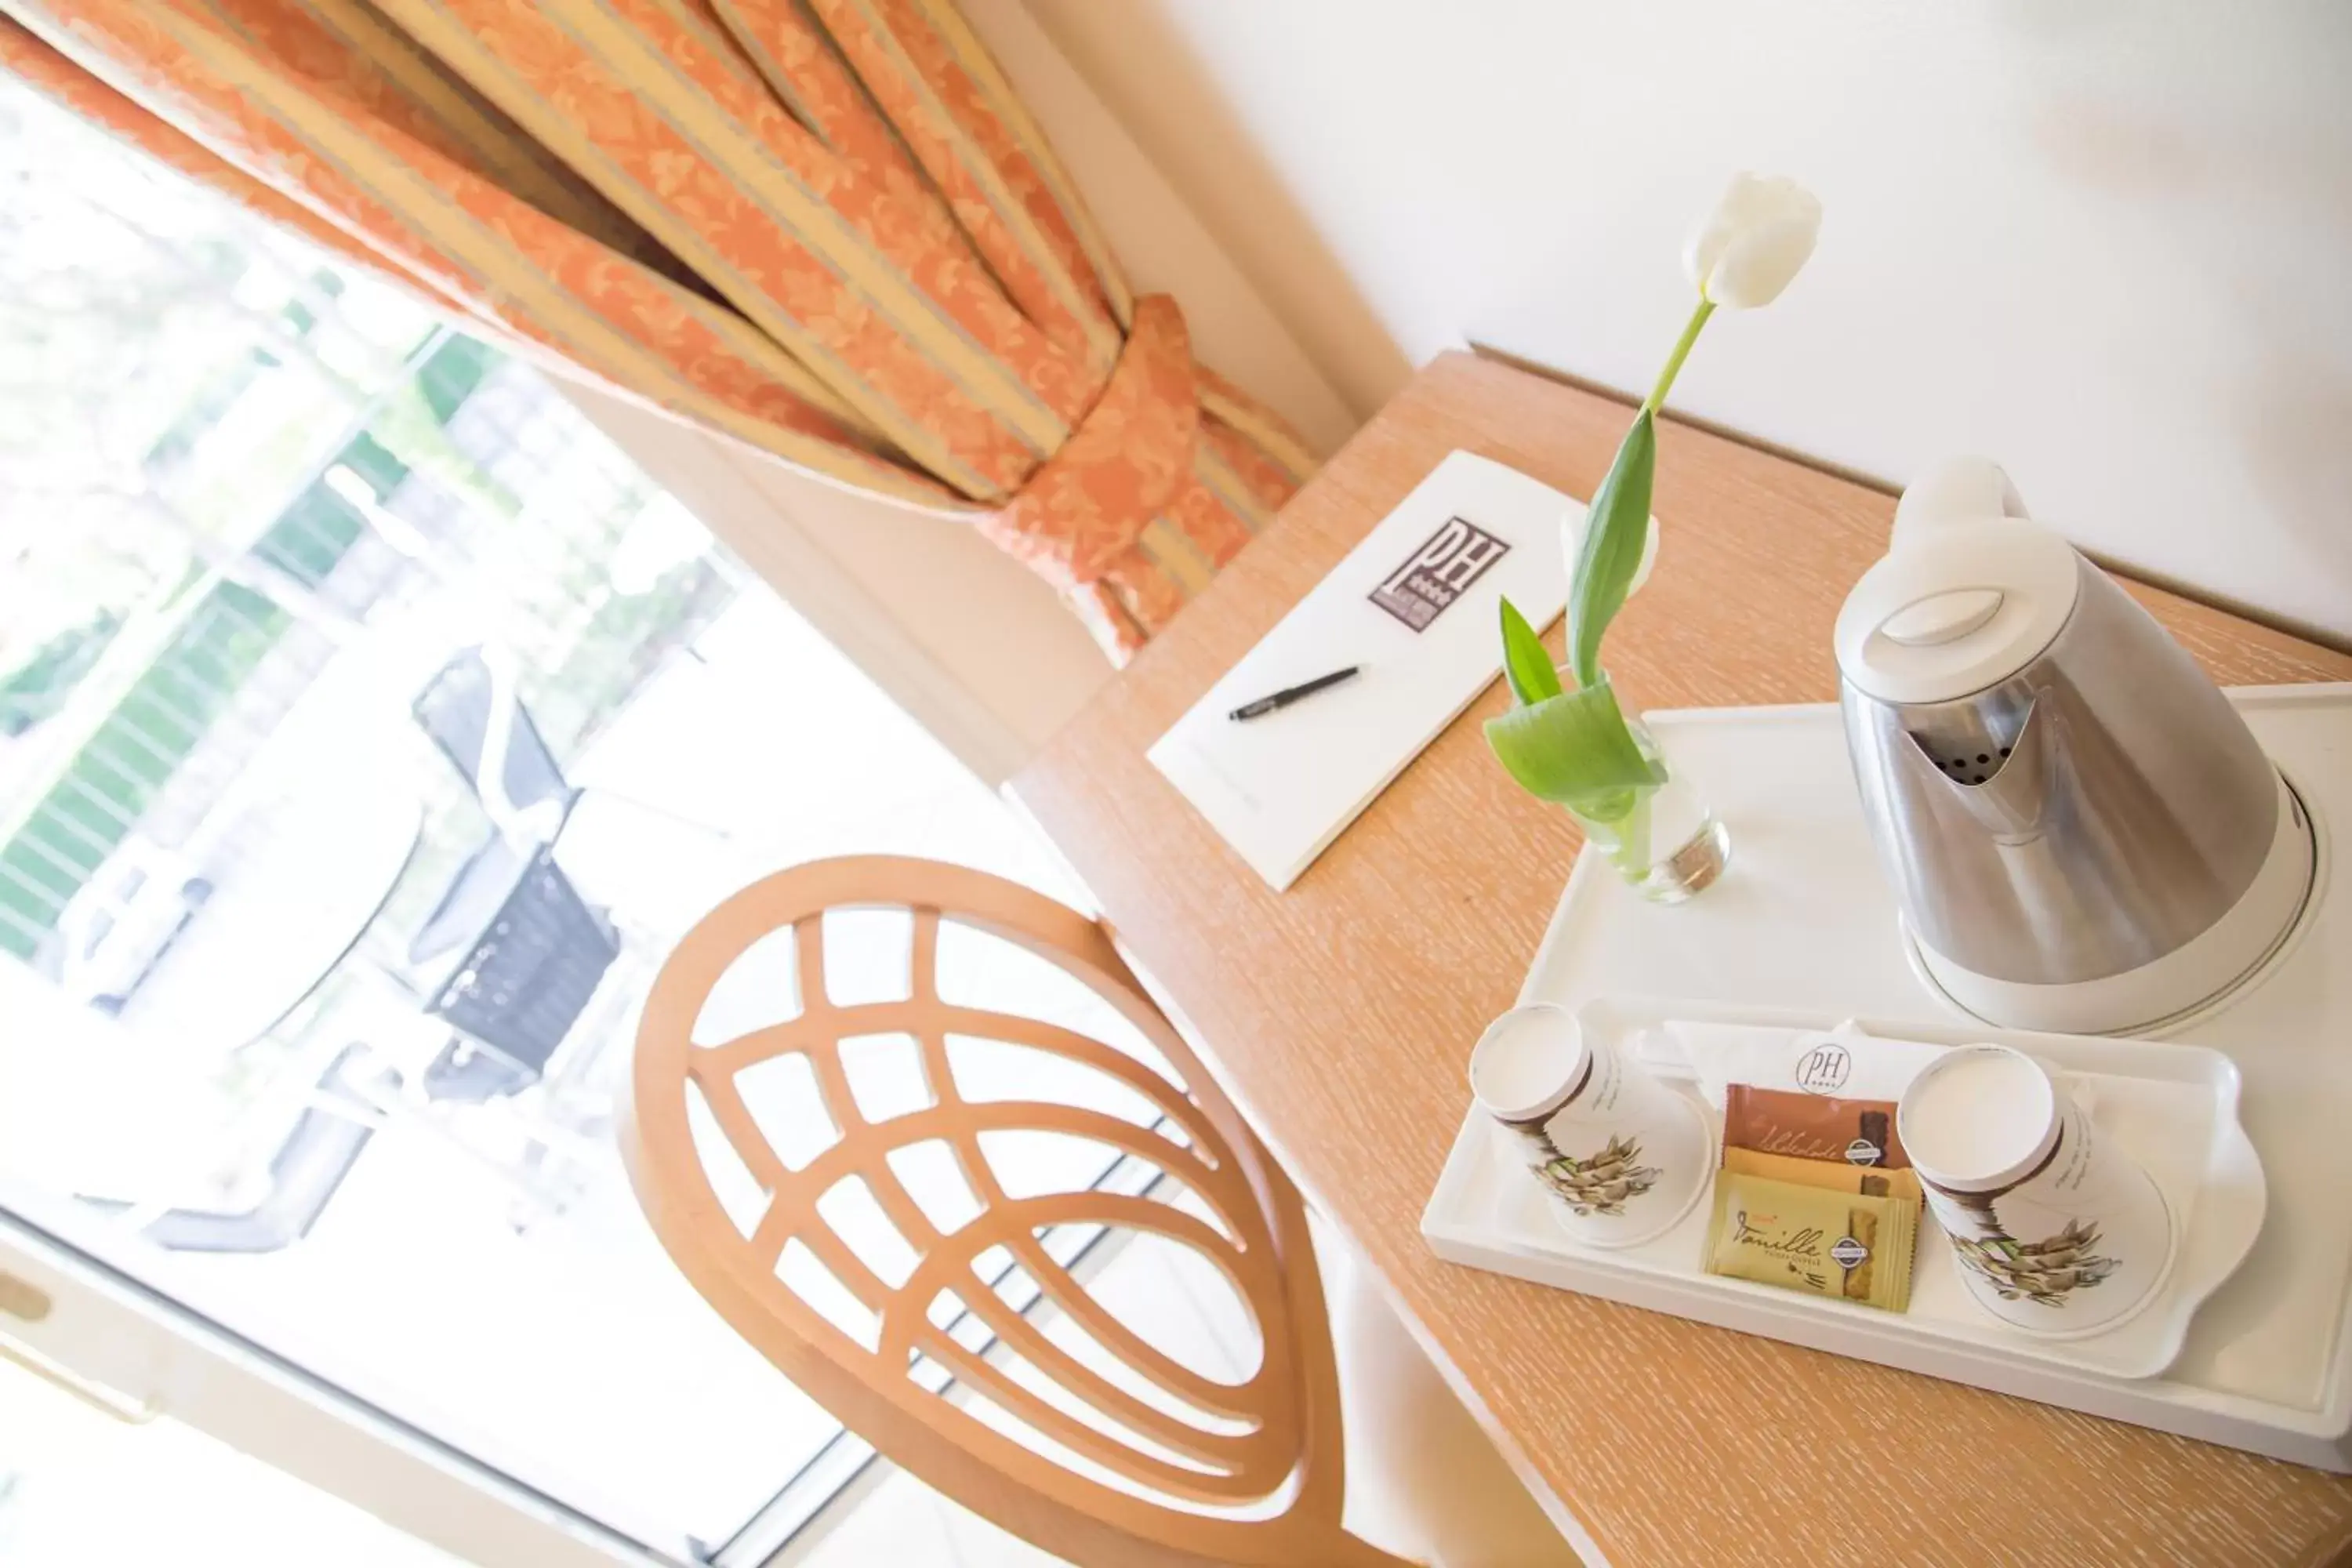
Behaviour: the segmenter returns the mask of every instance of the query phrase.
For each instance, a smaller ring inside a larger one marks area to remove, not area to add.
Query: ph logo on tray
[[[1826,1096],[1834,1094],[1847,1083],[1852,1068],[1852,1057],[1845,1045],[1832,1039],[1822,1039],[1803,1052],[1796,1063],[1792,1076],[1797,1087],[1809,1093]]]

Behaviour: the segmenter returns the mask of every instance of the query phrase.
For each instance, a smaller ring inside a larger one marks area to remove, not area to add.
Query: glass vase
[[[1730,859],[1729,836],[1693,784],[1673,763],[1644,723],[1630,717],[1626,722],[1638,748],[1664,782],[1600,792],[1566,804],[1591,843],[1635,892],[1653,902],[1679,904],[1717,881]]]

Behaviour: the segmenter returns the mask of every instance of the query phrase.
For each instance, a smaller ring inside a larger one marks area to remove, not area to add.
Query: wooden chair
[[[1333,1347],[1300,1198],[1224,1095],[1145,994],[1097,923],[1030,889],[971,869],[898,858],[853,858],[808,864],[761,880],[725,901],[685,937],[658,976],[645,1009],[621,1138],[635,1191],[662,1243],[697,1289],[789,1379],[895,1463],[1012,1533],[1080,1564],[1398,1566],[1398,1559],[1341,1531],[1341,1433]],[[1047,1232],[1088,1222],[1151,1234],[1191,1247],[1221,1269],[1255,1316],[1263,1339],[1262,1364],[1238,1385],[1215,1381],[1170,1357],[1118,1321],[1047,1250]],[[1076,979],[1132,1026],[1171,1071],[1067,1027],[943,999],[937,973],[943,921],[1024,947]],[[1153,1196],[1090,1190],[1009,1197],[982,1136],[1026,1128],[1090,1139],[1150,1163],[1198,1195],[1195,1213]],[[950,1037],[1026,1046],[1106,1076],[1160,1113],[1154,1126],[1070,1104],[968,1100],[950,1059]],[[910,994],[897,1001],[838,1004],[825,993],[824,915],[876,907],[911,911]],[[800,990],[796,1016],[715,1044],[696,1044],[694,1030],[715,984],[760,940],[789,929]],[[772,1143],[738,1087],[740,1074],[793,1054],[805,1058],[837,1139],[794,1169]],[[844,1041],[901,1032],[914,1037],[932,1104],[876,1121],[863,1115],[845,1064]],[[992,1289],[975,1262],[1007,1253],[1126,1374],[1112,1378],[1052,1339]],[[929,1139],[945,1142],[978,1205],[969,1222],[946,1227],[901,1183],[888,1155]],[[895,1272],[820,1213],[820,1199],[851,1178],[861,1178],[904,1245]],[[720,1139],[764,1195],[764,1211],[730,1215],[707,1163]],[[942,1293],[986,1324],[996,1344],[983,1354],[942,1327]],[[822,1310],[814,1268],[856,1306]],[[1045,1442],[1036,1447],[1001,1428],[1014,1422]]]

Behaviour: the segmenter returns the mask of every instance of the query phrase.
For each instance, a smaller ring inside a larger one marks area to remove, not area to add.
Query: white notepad
[[[1271,886],[1285,889],[1499,671],[1498,601],[1507,595],[1539,630],[1564,608],[1563,531],[1580,532],[1584,504],[1494,460],[1454,451],[1149,751],[1150,760]],[[1360,676],[1255,720],[1237,722],[1229,714],[1244,703],[1354,664]]]

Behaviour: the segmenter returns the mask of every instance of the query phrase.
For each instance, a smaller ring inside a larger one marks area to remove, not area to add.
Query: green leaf
[[[1580,689],[1514,709],[1486,722],[1485,731],[1490,748],[1521,787],[1539,798],[1585,810],[1611,799],[1611,792],[1626,791],[1625,807],[1633,805],[1631,791],[1659,783],[1657,772],[1636,744],[1606,679]]]
[[[1563,687],[1549,653],[1525,616],[1506,596],[1499,601],[1504,672],[1516,701],[1524,706],[1562,694]]]
[[[1622,605],[1645,547],[1655,461],[1654,417],[1645,406],[1633,423],[1591,505],[1578,560],[1571,579],[1568,609],[1570,663],[1580,686],[1590,688],[1601,678],[1599,653],[1602,635]]]

